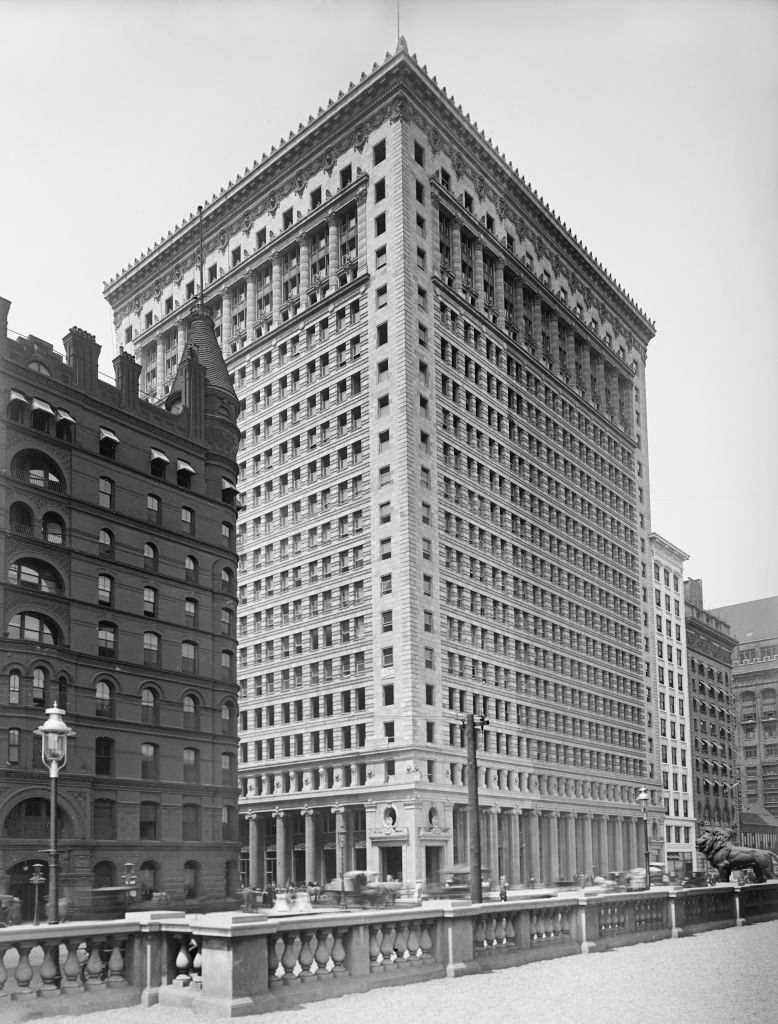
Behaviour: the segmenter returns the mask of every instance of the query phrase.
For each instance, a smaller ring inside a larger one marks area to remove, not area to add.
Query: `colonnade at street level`
[[[342,872],[353,870],[376,871],[382,879],[388,875],[410,886],[420,881],[427,885],[441,882],[446,872],[469,861],[467,804],[449,803],[436,806],[398,799],[393,803],[314,806],[244,811],[243,882],[257,888],[309,882],[338,883]],[[643,866],[643,822],[640,815],[557,809],[488,806],[481,809],[482,868],[495,885],[503,875],[511,885],[539,886]]]

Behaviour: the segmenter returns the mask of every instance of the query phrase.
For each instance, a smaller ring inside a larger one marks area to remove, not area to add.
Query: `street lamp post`
[[[483,902],[482,889],[481,841],[480,830],[480,812],[478,796],[478,777],[477,754],[475,735],[475,715],[469,712],[465,718],[464,726],[466,737],[468,772],[467,776],[470,859],[470,898],[472,903],[479,903]],[[489,722],[483,715],[479,717],[479,726],[483,729]]]
[[[337,845],[341,852],[340,857],[340,875],[341,891],[340,902],[342,907],[345,907],[345,900],[344,861],[345,856],[346,838],[347,832],[342,829],[337,832]]]
[[[649,843],[647,805],[649,801],[649,795],[645,787],[646,786],[642,786],[637,796],[637,800],[641,805],[642,809],[644,832],[645,883],[646,890],[650,890],[650,866]]]
[[[43,866],[40,862],[33,865],[33,873],[29,879],[30,883],[34,888],[34,902],[33,925],[37,927],[40,923],[40,915],[39,911],[40,903],[39,893],[41,884],[46,880],[41,870]]]
[[[55,701],[51,708],[46,709],[47,719],[44,724],[34,731],[34,735],[40,736],[42,743],[42,758],[44,765],[48,768],[50,777],[50,832],[49,873],[48,924],[55,924],[59,923],[59,890],[58,865],[59,853],[57,839],[57,783],[60,771],[66,763],[68,738],[75,737],[75,732],[64,723],[64,710],[59,709]]]

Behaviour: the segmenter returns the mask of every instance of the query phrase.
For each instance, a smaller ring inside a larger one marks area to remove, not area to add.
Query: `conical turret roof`
[[[213,319],[198,303],[188,321],[188,337],[171,389],[165,404],[169,406],[181,397],[184,365],[190,352],[193,352],[199,364],[204,368],[208,387],[220,391],[237,403],[238,401],[215,331]]]

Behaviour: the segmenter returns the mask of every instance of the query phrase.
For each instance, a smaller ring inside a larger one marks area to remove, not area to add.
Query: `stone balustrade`
[[[454,901],[431,901],[415,906],[396,905],[384,910],[321,909],[308,913],[269,917],[263,913],[223,913],[195,915],[166,911],[132,914],[120,921],[15,927],[0,930],[0,1019],[5,1007],[14,1002],[16,1019],[45,1013],[39,1000],[66,997],[69,1013],[133,1004],[191,1007],[211,1016],[235,1016],[289,1007],[342,994],[517,965],[542,959],[605,950],[632,943],[669,939],[702,931],[778,918],[778,881],[761,885],[649,891],[592,895],[574,892],[562,896],[472,904]]]

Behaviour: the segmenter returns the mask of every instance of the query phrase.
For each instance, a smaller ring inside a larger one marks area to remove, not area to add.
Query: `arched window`
[[[44,363],[38,360],[33,360],[28,363],[28,368],[33,371],[38,373],[42,376],[47,377],[51,377],[50,371]]]
[[[233,704],[228,701],[223,704],[220,711],[221,727],[222,734],[230,734],[234,731],[235,723],[235,709]]]
[[[233,593],[234,589],[234,575],[231,569],[227,568],[223,568],[221,571],[221,588],[223,593]]]
[[[197,560],[191,555],[186,557],[184,562],[185,578],[188,581],[193,582],[197,582],[198,576],[198,569]]]
[[[162,891],[162,879],[161,868],[159,864],[153,861],[147,861],[142,863],[139,869],[139,885],[142,899],[149,899],[155,891]],[[155,807],[158,805],[152,804],[151,806]]]
[[[65,529],[64,522],[60,516],[55,513],[45,513],[42,522],[43,532],[43,536],[46,543],[60,546],[65,543]]]
[[[109,559],[114,559],[115,555],[115,542],[113,534],[110,530],[103,528],[99,532],[99,554],[102,558]]]
[[[34,530],[34,522],[32,510],[29,506],[22,502],[13,502],[10,507],[9,514],[10,527],[12,532],[18,534],[29,537],[33,536]]]
[[[191,536],[194,532],[195,524],[195,515],[193,510],[186,506],[182,506],[181,511],[181,524],[182,532]]]
[[[144,587],[143,596],[143,608],[144,616],[155,618],[157,617],[157,592],[155,588],[151,587]]]
[[[59,576],[51,566],[41,560],[30,558],[22,558],[12,563],[9,569],[8,578],[9,582],[17,586],[43,593],[61,594],[64,589]]]
[[[98,603],[104,606],[111,607],[113,602],[113,577],[101,573],[98,577]]]
[[[157,572],[158,568],[158,554],[156,546],[149,542],[144,543],[144,566],[145,570]]]
[[[199,752],[194,748],[184,748],[183,753],[183,781],[196,783],[200,781],[199,774]]]
[[[198,669],[197,660],[197,645],[191,641],[183,641],[181,644],[181,670],[191,674],[196,674]]]
[[[186,598],[184,607],[185,613],[185,624],[193,628],[197,628],[198,618],[198,603],[196,599],[192,598]]]
[[[116,802],[110,799],[98,798],[93,801],[93,840],[112,840],[117,838],[116,827]]]
[[[112,776],[114,772],[114,740],[108,737],[97,737],[95,743],[95,774],[101,776]]]
[[[9,623],[8,630],[9,639],[55,645],[60,643],[60,631],[56,624],[46,617],[27,612],[22,612],[13,616]]]
[[[21,674],[19,670],[13,669],[9,674],[9,679],[8,702],[12,705],[17,705],[20,703],[21,683]]]
[[[158,803],[151,801],[143,801],[140,803],[139,830],[139,838],[142,840],[155,840],[159,838],[158,831],[158,823],[159,807]]]
[[[201,869],[198,862],[190,860],[184,863],[183,873],[184,891],[185,898],[190,899],[198,897],[201,893],[200,876],[201,878]],[[184,810],[186,813],[188,807],[191,814],[192,805],[185,805]],[[185,820],[184,831],[186,831],[186,818]],[[193,810],[198,810],[195,806]],[[186,839],[185,834],[182,838]]]
[[[141,691],[141,719],[144,724],[154,725],[158,724],[159,714],[159,702],[157,693],[155,689],[149,686],[145,686]]]
[[[200,705],[196,697],[188,694],[184,696],[182,706],[184,718],[184,728],[188,730],[190,729],[199,731]]]
[[[31,485],[52,491],[65,492],[64,477],[62,472],[53,459],[39,451],[28,450],[18,453],[12,460],[11,471],[13,476]]]
[[[93,878],[93,885],[95,889],[109,888],[116,886],[117,876],[116,868],[113,862],[104,860],[95,864],[92,870]],[[115,838],[115,835],[111,836],[101,836],[98,838]],[[111,803],[111,801],[96,801],[102,803]],[[93,828],[94,839],[99,837],[94,834],[96,830]]]
[[[155,494],[149,493],[147,496],[147,521],[157,524],[161,521],[161,505],[159,497]]]
[[[46,682],[47,678],[46,673],[42,668],[37,667],[33,670],[32,679],[32,700],[33,706],[46,708]]]
[[[107,509],[114,509],[114,494],[115,490],[113,481],[109,478],[105,477],[99,477],[99,487],[98,502],[100,507]]]
[[[148,743],[143,743],[140,748],[141,754],[141,777],[144,779],[158,779],[159,773],[158,748],[156,744]]]
[[[102,657],[115,658],[117,655],[117,628],[113,623],[107,622],[100,622],[98,625],[98,656]]]
[[[95,712],[96,716],[106,718],[113,718],[114,714],[113,689],[110,683],[104,679],[100,679],[95,686]]]
[[[158,667],[160,662],[160,638],[158,633],[150,632],[144,632],[143,642],[144,646],[144,665],[151,667]]]

